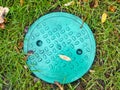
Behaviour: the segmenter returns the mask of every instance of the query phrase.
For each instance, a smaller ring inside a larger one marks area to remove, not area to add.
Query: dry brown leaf
[[[5,29],[5,23],[4,25],[5,21],[6,23],[5,14],[6,16],[9,11],[9,8],[0,6],[0,27],[1,29]]]
[[[4,19],[1,15],[0,18],[0,24],[4,23]]]
[[[76,4],[75,3],[75,1],[71,1],[65,4],[64,5],[64,6],[68,6]]]
[[[108,8],[111,12],[115,12],[116,11],[116,7],[114,6],[109,6],[109,8]]]
[[[108,15],[106,14],[108,13],[103,13],[101,18],[101,22],[104,23],[105,22]]]
[[[23,6],[24,2],[24,0],[20,0],[20,5]]]
[[[98,7],[98,0],[94,0],[90,2],[90,6],[91,8],[95,8]]]
[[[6,16],[9,11],[9,8],[8,7],[4,7],[0,6],[0,17],[4,18],[5,14]]]
[[[1,29],[5,29],[5,24],[3,22],[1,25],[0,23],[0,27]]]
[[[9,13],[9,8],[8,7],[4,7],[4,15],[7,15],[8,11]]]
[[[5,19],[4,17],[4,23],[8,22],[7,21],[6,17]]]
[[[23,48],[23,42],[21,40],[18,44],[18,48],[21,49]]]
[[[117,0],[118,3],[120,3],[120,0]]]

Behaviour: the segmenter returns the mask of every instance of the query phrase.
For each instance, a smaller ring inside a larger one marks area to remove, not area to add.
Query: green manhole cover
[[[68,13],[58,12],[54,12],[41,17],[31,25],[28,32],[25,37],[24,44],[24,51],[27,55],[27,52],[31,51],[35,52],[33,54],[28,57],[27,63],[31,71],[39,78],[47,82],[51,83],[58,82],[62,84],[70,83],[78,79],[84,75],[90,68],[94,60],[96,49],[95,41],[92,33],[90,29],[86,23],[84,23],[82,28],[79,27],[82,25],[82,20],[78,17]]]

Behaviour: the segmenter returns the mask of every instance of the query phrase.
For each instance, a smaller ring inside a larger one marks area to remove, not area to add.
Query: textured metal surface
[[[44,16],[43,16],[33,23],[29,29],[29,30],[25,37],[24,44],[24,52],[27,54],[28,51],[34,51],[34,54],[30,55],[28,58],[27,63],[30,69],[36,76],[45,81],[50,83],[54,83],[54,81],[56,81],[63,84],[72,82],[80,78],[81,77],[88,71],[92,64],[95,56],[95,50],[96,46],[95,45],[95,41],[92,33],[90,29],[86,23],[84,23],[82,28],[79,27],[82,25],[82,20],[76,16],[67,13],[59,12],[54,12],[56,13],[51,13]],[[70,60],[64,60],[64,58],[68,58]],[[64,56],[59,56],[62,55]]]

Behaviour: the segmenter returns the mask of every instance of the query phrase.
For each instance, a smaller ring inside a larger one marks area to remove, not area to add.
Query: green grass
[[[25,67],[22,66],[26,65],[25,61],[23,60],[24,54],[23,55],[23,50],[20,49],[18,53],[14,47],[18,47],[18,43],[19,41],[23,41],[24,37],[24,30],[25,26],[29,26],[37,19],[41,16],[53,11],[65,11],[76,15],[82,18],[82,19],[86,18],[85,22],[89,25],[93,32],[96,39],[97,47],[97,51],[95,60],[93,65],[91,69],[96,71],[93,73],[89,73],[89,72],[76,82],[66,85],[64,85],[65,90],[73,90],[77,87],[82,88],[77,90],[120,90],[120,3],[114,0],[100,0],[99,2],[99,6],[96,8],[90,8],[89,2],[91,2],[91,0],[87,2],[80,5],[76,4],[71,6],[66,7],[63,5],[71,0],[25,0],[24,5],[20,6],[19,0],[0,0],[0,6],[6,6],[10,8],[10,11],[6,17],[7,21],[5,30],[0,30],[0,89],[7,90],[55,90],[55,89],[51,89],[53,86],[57,90],[59,89],[54,85],[48,84],[40,80],[38,82],[34,83],[33,78],[30,74],[30,71],[23,68]],[[104,12],[108,13],[108,18],[104,24],[101,23],[101,17]],[[117,10],[114,12],[109,11],[107,7],[111,5],[116,6]]]

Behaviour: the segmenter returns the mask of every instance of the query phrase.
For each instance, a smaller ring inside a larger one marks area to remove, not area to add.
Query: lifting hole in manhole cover
[[[43,41],[39,40],[37,42],[36,40],[36,44],[38,47],[42,46],[42,42]]]

